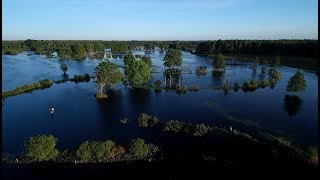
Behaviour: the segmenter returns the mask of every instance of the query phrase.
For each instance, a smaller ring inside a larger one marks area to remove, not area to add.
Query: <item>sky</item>
[[[2,0],[2,40],[24,40],[28,39],[47,40],[204,40],[227,39],[318,39],[318,0],[313,0]]]

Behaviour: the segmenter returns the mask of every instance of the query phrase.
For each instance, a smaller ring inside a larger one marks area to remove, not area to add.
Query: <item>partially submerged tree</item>
[[[297,92],[304,91],[306,88],[306,82],[304,78],[304,75],[298,70],[289,80],[287,86],[286,85],[286,90],[292,93],[293,97]]]
[[[125,74],[128,79],[129,83],[132,87],[137,87],[147,82],[151,79],[151,70],[146,62],[145,62],[141,60],[135,60],[131,61],[130,59],[125,67]]]
[[[166,52],[165,56],[163,60],[164,60],[164,66],[171,68],[173,68],[175,66],[181,66],[182,64],[182,54],[180,50],[174,49],[169,48]]]
[[[213,66],[214,70],[219,71],[224,71],[225,65],[225,59],[223,55],[219,53],[220,54],[216,54],[214,57]]]
[[[99,84],[99,88],[97,96],[97,98],[103,98],[107,97],[103,92],[105,85],[109,86],[107,87],[111,87],[116,83],[121,82],[122,76],[121,72],[119,70],[117,65],[108,61],[102,61],[104,62],[100,62],[98,66],[94,69],[94,73],[97,79],[97,83]]]
[[[64,73],[65,75],[68,69],[67,65],[66,64],[62,64],[61,63],[60,68]]]
[[[150,57],[144,56],[143,56],[141,60],[147,63],[150,69],[152,69],[152,61]]]
[[[280,57],[278,56],[277,55],[272,64],[272,66],[274,69],[275,71],[276,69],[280,64]]]
[[[131,53],[127,54],[129,55],[124,56],[123,61],[125,66],[126,66],[133,63],[135,60],[135,58],[133,54]]]

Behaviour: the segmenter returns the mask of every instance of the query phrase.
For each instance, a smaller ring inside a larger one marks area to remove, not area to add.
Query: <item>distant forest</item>
[[[2,41],[2,54],[16,54],[25,50],[29,50],[38,52],[51,51],[55,51],[62,55],[65,54],[75,54],[82,55],[86,53],[102,52],[106,48],[110,48],[115,52],[122,52],[129,51],[138,47],[143,47],[150,50],[158,47],[161,49],[170,48],[179,49],[197,54],[202,54],[202,55],[219,53],[228,54],[242,54],[273,55],[292,56],[311,57],[318,58],[318,40],[225,40],[203,41],[99,41],[83,40],[79,41],[75,40],[31,40],[29,39],[25,41]]]

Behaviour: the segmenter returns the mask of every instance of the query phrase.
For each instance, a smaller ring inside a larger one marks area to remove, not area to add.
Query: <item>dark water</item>
[[[315,74],[303,72],[307,83],[307,90],[299,95],[303,103],[292,113],[288,113],[284,100],[286,92],[285,88],[288,80],[298,69],[282,67],[278,68],[284,76],[278,81],[273,89],[269,87],[246,93],[241,90],[224,95],[222,91],[209,89],[222,84],[222,79],[211,75],[211,66],[212,60],[183,52],[183,66],[184,72],[181,76],[181,83],[188,86],[197,85],[201,87],[201,91],[179,94],[163,91],[159,93],[152,90],[136,90],[117,83],[114,93],[109,94],[110,98],[104,102],[98,102],[93,95],[97,91],[94,82],[76,84],[72,82],[68,82],[61,84],[54,84],[51,88],[7,98],[2,108],[2,132],[3,152],[10,153],[17,153],[23,151],[23,144],[26,138],[39,134],[52,134],[58,138],[60,147],[73,147],[88,139],[97,140],[112,139],[122,144],[127,144],[131,138],[142,137],[152,141],[157,139],[158,133],[151,129],[144,129],[137,127],[136,120],[139,114],[144,112],[158,117],[162,121],[167,121],[173,119],[198,123],[203,122],[209,124],[221,126],[236,125],[233,123],[241,123],[245,125],[249,122],[255,123],[259,126],[275,131],[280,135],[289,139],[301,146],[317,145],[318,123],[318,78]],[[99,60],[67,61],[45,59],[39,55],[28,55],[24,53],[14,56],[2,55],[3,76],[2,81],[3,91],[11,90],[18,86],[47,78],[53,80],[64,79],[63,74],[59,67],[61,63],[66,63],[69,67],[67,74],[71,77],[76,74],[92,73]],[[250,64],[242,63],[242,65],[232,66],[227,66],[225,75],[232,84],[236,81],[240,83],[250,79],[266,79],[269,75],[261,76],[260,69],[255,73],[249,68]],[[155,67],[151,82],[158,80],[164,81],[162,61],[164,54],[156,52],[150,55]],[[204,76],[196,76],[194,68],[201,65],[208,65],[208,74]],[[129,124],[122,124],[118,122],[126,116],[129,120]],[[49,107],[55,107],[56,111],[52,116],[48,112]],[[116,64],[123,65],[122,59],[118,58],[113,60]],[[193,74],[189,74],[190,69]]]

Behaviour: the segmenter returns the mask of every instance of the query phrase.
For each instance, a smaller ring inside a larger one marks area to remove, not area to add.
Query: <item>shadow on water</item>
[[[128,95],[131,102],[131,104],[133,108],[138,110],[139,109],[148,109],[150,101],[150,90],[147,89],[133,88],[128,91]]]
[[[277,83],[276,82],[278,81],[270,81],[270,86],[269,87],[270,89],[274,89]]]
[[[257,70],[252,70],[251,79],[255,79],[257,74]]]
[[[64,80],[68,80],[69,79],[69,75],[65,73],[66,74],[61,75],[62,79]]]
[[[99,110],[101,114],[102,119],[106,120],[107,119],[118,119],[117,114],[121,114],[122,109],[118,107],[122,107],[122,96],[121,91],[108,91],[107,93],[108,97],[105,99],[99,100],[97,101]]]
[[[266,73],[261,73],[261,71],[258,77],[258,78],[260,81],[265,79],[266,77]]]
[[[290,117],[295,116],[297,114],[301,107],[302,103],[302,99],[300,97],[292,95],[285,95],[284,101],[285,105],[285,109]]]
[[[223,85],[223,80],[225,77],[225,71],[212,71],[212,77],[215,83],[215,86],[219,86]]]

